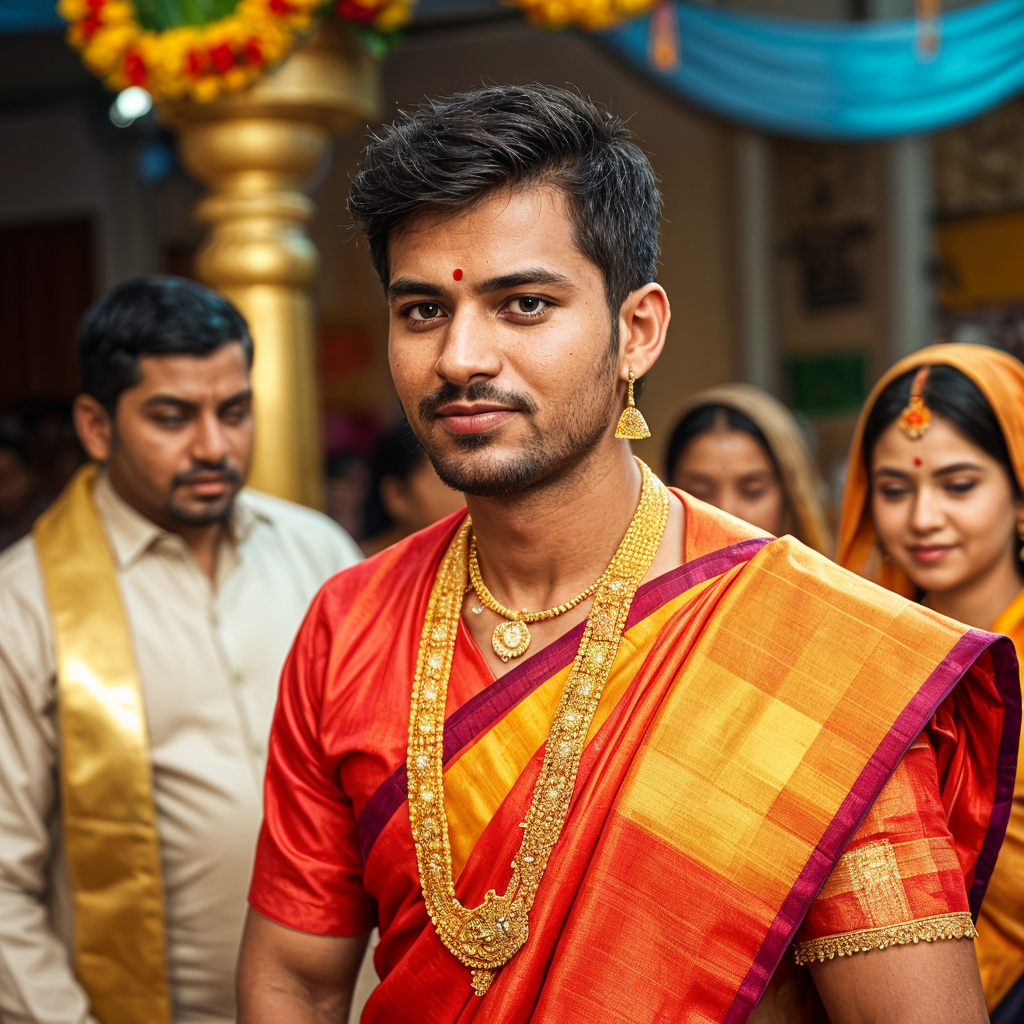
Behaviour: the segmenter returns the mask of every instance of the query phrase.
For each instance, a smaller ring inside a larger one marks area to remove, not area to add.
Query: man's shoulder
[[[318,563],[329,563],[330,572],[336,572],[361,560],[362,555],[352,538],[335,522],[319,511],[261,492],[245,488],[239,499],[247,510],[259,520],[271,525],[278,541]]]
[[[0,608],[12,601],[22,605],[27,603],[45,605],[45,588],[37,551],[33,536],[28,534],[0,553]]]
[[[464,515],[464,509],[447,517],[432,525],[397,542],[367,559],[340,572],[325,584],[320,596],[332,607],[349,606],[358,598],[400,606],[415,601],[415,595],[429,588],[441,558]]]

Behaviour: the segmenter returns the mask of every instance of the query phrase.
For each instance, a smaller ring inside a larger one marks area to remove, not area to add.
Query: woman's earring
[[[631,367],[628,372],[628,391],[627,406],[623,411],[619,419],[615,432],[615,437],[619,439],[638,440],[649,438],[651,433],[643,416],[636,407],[634,397],[634,387],[635,375]]]
[[[877,541],[877,547],[882,561],[887,563],[890,562],[890,557],[887,551],[881,542],[882,541]]]
[[[1017,522],[1017,531],[1018,537],[1022,543],[1022,545],[1018,553],[1018,556],[1021,561],[1024,561],[1024,520],[1022,520]]]

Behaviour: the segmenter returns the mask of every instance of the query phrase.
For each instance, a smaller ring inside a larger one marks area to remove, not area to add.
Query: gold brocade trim
[[[54,625],[60,750],[61,806],[74,913],[74,962],[76,976],[90,999],[92,1016],[109,1024],[171,1024],[171,1006],[166,975],[164,899],[147,730],[141,690],[112,554],[91,494],[97,468],[88,465],[77,473],[55,504],[38,519],[33,532]]]
[[[443,739],[448,683],[467,580],[470,525],[468,517],[454,538],[439,567],[428,602],[412,689],[407,761],[409,814],[424,902],[438,937],[455,957],[472,971],[472,988],[481,997],[487,990],[495,972],[516,954],[529,937],[529,914],[549,858],[565,824],[586,738],[617,653],[635,591],[649,570],[668,522],[669,492],[640,460],[643,482],[637,509],[596,594],[544,748],[543,763],[523,822],[521,842],[512,864],[512,876],[503,895],[489,889],[480,905],[465,908],[456,896],[444,793]]]
[[[977,933],[970,914],[966,912],[957,912],[908,921],[899,924],[830,936],[798,944],[794,951],[796,964],[804,965],[833,959],[837,956],[844,956],[895,945],[917,944],[922,941],[929,942],[946,939],[977,938]]]

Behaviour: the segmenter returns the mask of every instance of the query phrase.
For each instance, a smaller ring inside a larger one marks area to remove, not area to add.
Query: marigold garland
[[[59,0],[57,10],[69,24],[67,36],[70,44],[81,53],[85,64],[115,91],[134,85],[144,87],[156,101],[190,99],[204,102],[251,85],[267,68],[282,60],[300,38],[311,29],[324,10],[324,0],[240,0],[230,15],[202,26],[180,25],[158,32],[143,27],[132,0]],[[338,16],[380,33],[392,32],[408,19],[413,0],[339,0],[335,9]]]
[[[620,22],[642,16],[658,5],[661,0],[514,0],[515,5],[520,7],[531,22],[547,29],[558,29],[574,25],[591,32],[604,30]]]
[[[157,102],[185,98],[207,102],[226,92],[239,90],[254,82],[266,69],[281,61],[327,10],[359,27],[371,52],[378,56],[388,48],[388,37],[409,20],[415,0],[325,0],[293,0],[240,0],[230,15],[203,25],[179,25],[158,32],[143,26],[133,0],[59,0],[57,10],[68,23],[68,42],[81,53],[86,65],[116,91],[133,85],[145,88]],[[660,0],[509,0],[522,9],[530,21],[552,30],[574,25],[593,32],[649,12]]]

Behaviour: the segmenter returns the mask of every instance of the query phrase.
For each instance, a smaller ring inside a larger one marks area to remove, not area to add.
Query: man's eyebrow
[[[147,399],[143,404],[143,408],[161,405],[168,405],[176,407],[184,411],[193,410],[198,408],[198,404],[177,396],[162,394],[156,394]]]
[[[440,297],[444,295],[444,289],[435,284],[408,278],[398,278],[391,282],[387,289],[387,297],[389,301],[404,297],[421,295],[435,297]]]
[[[235,394],[224,400],[219,404],[218,409],[224,409],[236,404],[252,400],[252,390],[247,388]]]
[[[570,284],[570,278],[546,268],[529,268],[523,270],[493,277],[479,283],[474,290],[480,293],[485,293],[504,290],[528,285],[545,284]]]

